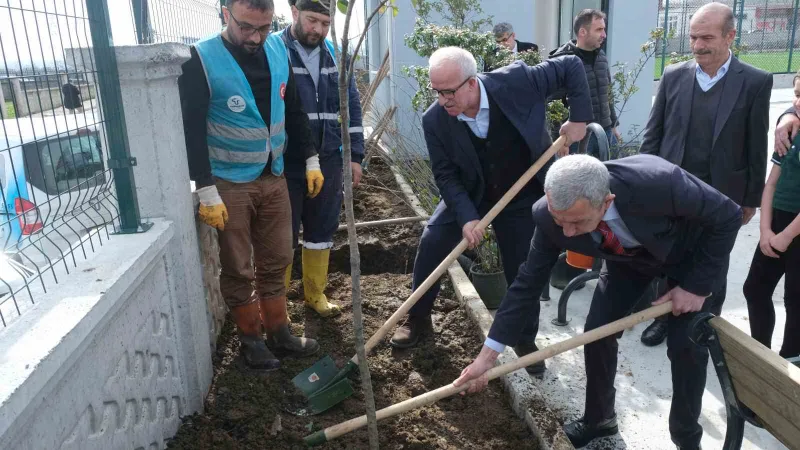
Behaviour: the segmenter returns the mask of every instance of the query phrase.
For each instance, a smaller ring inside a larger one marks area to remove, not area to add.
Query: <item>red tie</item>
[[[597,227],[597,231],[601,233],[603,237],[601,248],[610,253],[618,255],[625,255],[625,250],[619,240],[610,228],[605,221],[600,221]]]

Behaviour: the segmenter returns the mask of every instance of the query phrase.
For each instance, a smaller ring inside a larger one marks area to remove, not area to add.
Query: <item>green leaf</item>
[[[338,10],[343,14],[347,13],[348,4],[348,0],[338,0],[337,3]]]
[[[392,7],[393,11],[393,17],[397,17],[397,16],[399,13],[399,9],[396,7]]]

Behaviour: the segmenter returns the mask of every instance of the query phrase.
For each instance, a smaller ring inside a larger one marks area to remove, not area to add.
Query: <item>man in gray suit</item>
[[[768,137],[769,102],[773,82],[772,75],[739,61],[730,50],[736,34],[733,11],[729,6],[719,3],[709,3],[700,8],[690,21],[690,45],[694,55],[694,60],[669,66],[661,78],[653,108],[645,130],[640,152],[659,156],[683,168],[729,197],[743,208],[743,224],[749,223],[760,203],[766,173]],[[651,346],[660,344],[667,337],[667,324],[664,317],[653,322],[642,334],[642,342]],[[724,286],[709,301],[715,314],[720,314],[726,294]]]

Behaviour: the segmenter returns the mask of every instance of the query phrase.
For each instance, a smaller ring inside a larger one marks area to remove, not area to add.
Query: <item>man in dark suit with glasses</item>
[[[582,140],[592,116],[592,108],[586,77],[580,60],[573,55],[551,59],[533,67],[518,61],[492,73],[478,74],[475,60],[469,52],[455,47],[446,47],[436,51],[429,59],[431,87],[439,99],[423,114],[423,128],[435,179],[442,199],[429,221],[421,238],[414,266],[413,287],[420,286],[463,237],[473,249],[483,238],[485,230],[477,227],[478,222],[524,173],[552,144],[545,118],[545,101],[552,92],[563,89],[570,100],[570,119],[560,129],[570,142]],[[534,228],[530,206],[543,195],[542,183],[547,170],[543,169],[493,221],[507,281],[511,285],[519,266],[525,259]],[[437,282],[412,308],[406,321],[396,331],[391,341],[392,346],[403,348],[415,346],[421,337],[432,330],[431,311],[440,286]],[[534,317],[526,327],[523,337],[515,348],[518,354],[527,354],[537,349],[533,340],[538,328],[538,319]],[[541,374],[545,368],[543,363],[527,368],[532,374]]]

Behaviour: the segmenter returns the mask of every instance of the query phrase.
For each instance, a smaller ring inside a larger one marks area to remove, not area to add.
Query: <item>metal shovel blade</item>
[[[295,387],[308,397],[310,397],[316,392],[324,387],[335,377],[339,370],[335,363],[330,356],[326,356],[313,365],[296,376],[292,380]]]
[[[311,395],[308,400],[310,409],[313,414],[319,414],[336,405],[352,395],[354,391],[348,379],[342,379],[334,384],[326,388]]]

